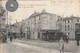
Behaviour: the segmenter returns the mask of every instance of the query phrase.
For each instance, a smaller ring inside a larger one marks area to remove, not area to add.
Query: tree
[[[0,7],[0,17],[4,15],[5,9],[4,11],[3,7]]]
[[[20,29],[20,33],[22,39],[23,37],[23,25],[21,24]]]

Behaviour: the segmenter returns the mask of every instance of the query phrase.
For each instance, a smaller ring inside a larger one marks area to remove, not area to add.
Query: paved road
[[[38,47],[40,46],[26,44],[16,41],[10,42],[9,41],[6,43],[0,43],[0,53],[60,53],[59,50],[52,49],[43,47]],[[67,53],[76,53],[78,52],[64,52]],[[80,53],[79,51],[78,53],[79,53]]]
[[[21,40],[23,41],[19,40],[15,40],[13,41],[18,42],[31,45],[42,47],[52,49],[60,50],[60,46],[58,42],[50,42],[37,40],[25,40],[27,41]],[[66,42],[64,45],[64,51],[67,52],[78,52],[80,50],[80,46],[78,46],[76,45],[76,41],[69,41],[68,45]]]
[[[58,53],[60,52],[56,50],[43,48],[35,46],[25,44],[16,42],[11,42],[13,43],[7,42],[9,43],[1,43],[0,46],[0,53]]]

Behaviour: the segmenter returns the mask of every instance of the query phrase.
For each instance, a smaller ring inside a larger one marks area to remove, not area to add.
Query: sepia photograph
[[[80,53],[80,0],[0,0],[0,53]]]

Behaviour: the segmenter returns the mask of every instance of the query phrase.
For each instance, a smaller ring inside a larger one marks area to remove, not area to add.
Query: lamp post
[[[8,10],[7,13],[7,38],[8,36],[8,27],[9,29],[8,24]]]

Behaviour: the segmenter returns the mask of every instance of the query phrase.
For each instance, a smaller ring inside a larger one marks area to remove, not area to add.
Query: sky
[[[14,23],[17,21],[18,22],[19,22],[23,19],[27,19],[33,12],[34,14],[34,11],[39,12],[41,12],[44,8],[46,11],[47,12],[59,15],[65,17],[65,16],[69,16],[73,15],[76,16],[80,16],[80,6],[79,2],[80,2],[79,0],[33,0],[35,1],[31,0],[30,1],[26,0],[22,1],[24,0],[17,0],[17,1],[19,5],[18,9],[14,12],[8,12],[8,14],[9,22]],[[6,0],[2,1],[2,4],[6,10],[5,5],[6,1],[4,1]]]

